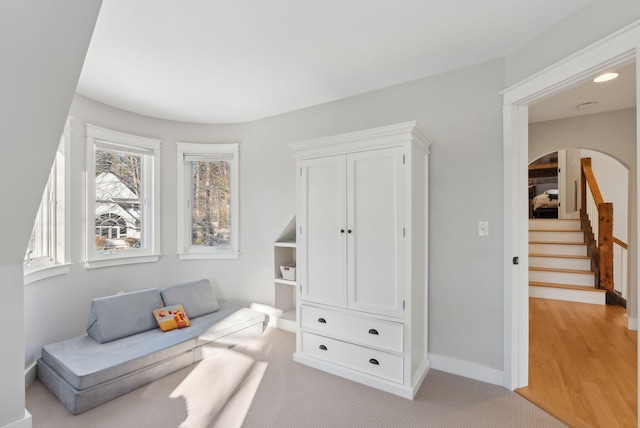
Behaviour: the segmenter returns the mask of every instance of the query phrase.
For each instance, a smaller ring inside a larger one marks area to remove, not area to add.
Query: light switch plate
[[[478,224],[478,236],[484,237],[482,236],[488,236],[489,232],[488,231],[488,221],[479,221]]]

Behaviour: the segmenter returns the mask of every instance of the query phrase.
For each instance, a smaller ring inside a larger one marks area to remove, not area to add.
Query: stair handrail
[[[581,158],[581,202],[580,215],[582,228],[585,232],[588,247],[591,254],[593,267],[596,273],[598,287],[607,291],[608,296],[614,292],[613,255],[613,204],[604,201],[592,169],[591,158]]]
[[[625,242],[614,236],[613,239],[614,243],[618,245],[624,249],[628,249],[628,244]]]

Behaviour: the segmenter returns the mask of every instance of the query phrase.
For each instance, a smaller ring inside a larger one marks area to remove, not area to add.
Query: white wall
[[[579,218],[579,211],[580,199],[579,192],[581,168],[580,161],[580,155],[581,151],[578,149],[565,149],[565,164],[564,169],[565,189],[568,194],[566,200],[566,207],[564,207],[564,212],[574,218]],[[626,187],[628,188],[628,182],[625,182]]]
[[[0,55],[2,59],[2,77],[0,81],[0,117],[3,141],[0,145],[0,197],[3,207],[0,211],[0,223],[4,225],[0,250],[0,286],[2,290],[3,318],[8,321],[3,332],[3,345],[0,354],[0,376],[2,383],[0,390],[0,425],[31,426],[30,418],[25,416],[24,383],[24,324],[22,264],[27,242],[36,214],[38,205],[55,153],[101,3],[97,0],[89,1],[62,0],[54,2],[47,0],[5,0],[0,3]]]
[[[594,0],[572,15],[562,21],[545,33],[506,57],[505,81],[508,87],[588,46],[630,24],[640,19],[640,2],[636,0]]]
[[[431,249],[429,330],[430,352],[496,370],[502,370],[502,231],[500,227],[502,212],[501,100],[497,94],[503,83],[502,61],[492,62],[339,101],[246,124],[230,125],[201,125],[171,122],[131,114],[76,96],[71,110],[72,122],[71,162],[73,175],[71,192],[72,266],[70,274],[30,284],[25,287],[26,343],[25,365],[34,362],[43,344],[84,333],[91,298],[112,293],[157,286],[204,277],[211,279],[222,299],[272,304],[274,299],[273,272],[273,242],[295,213],[295,163],[288,143],[417,119],[437,141],[432,147],[431,168]],[[82,264],[84,206],[82,198],[85,149],[83,125],[87,122],[120,131],[162,139],[162,257],[158,263],[99,269],[86,271]],[[192,142],[240,142],[240,211],[241,255],[238,260],[201,261],[178,261],[176,254],[176,225],[175,141]],[[52,324],[46,310],[53,306],[66,315],[65,323]],[[490,221],[490,237],[477,238],[477,220]]]
[[[631,170],[636,168],[636,108],[602,113],[534,123],[529,124],[529,160],[532,161],[545,154],[565,148],[588,149],[609,154]]]

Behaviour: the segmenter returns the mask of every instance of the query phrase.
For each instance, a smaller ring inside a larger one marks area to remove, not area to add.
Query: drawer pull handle
[[[375,329],[371,329],[367,332],[370,334],[375,335],[379,335],[378,331]]]
[[[369,364],[370,363],[374,365],[379,365],[379,364],[378,360],[372,358],[372,359],[369,360]]]
[[[324,345],[320,345],[319,348],[321,350],[322,350],[326,351],[327,349],[328,348]]]
[[[317,322],[319,323],[326,324],[326,320],[323,318],[319,318]]]

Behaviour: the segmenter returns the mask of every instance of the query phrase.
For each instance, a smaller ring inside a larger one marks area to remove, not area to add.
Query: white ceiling
[[[531,123],[590,114],[635,107],[636,103],[636,67],[634,62],[623,66],[611,68],[603,71],[612,71],[619,72],[619,77],[610,81],[596,84],[592,80],[596,75],[590,77],[585,81],[557,94],[531,105],[529,109],[529,122]],[[579,105],[592,102],[596,104],[586,109],[577,109]]]
[[[110,105],[141,114],[175,120],[206,123],[228,123],[255,120],[347,97],[508,55],[586,4],[591,0],[355,0],[104,0],[78,86],[80,94]]]

